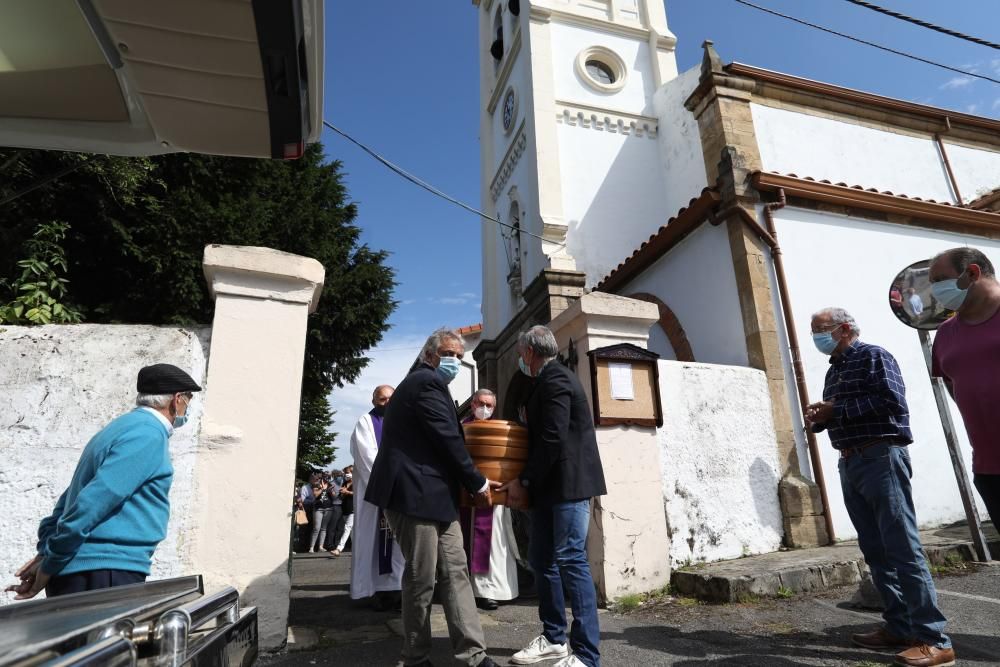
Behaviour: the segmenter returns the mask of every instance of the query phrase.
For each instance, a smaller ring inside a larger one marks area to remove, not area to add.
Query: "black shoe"
[[[496,610],[498,607],[498,603],[496,600],[489,598],[479,598],[475,598],[477,607],[480,609],[490,611]]]
[[[404,667],[433,667],[433,663],[428,660],[424,660],[424,661],[410,665],[404,665]]]
[[[479,667],[499,667],[497,663],[487,656],[476,666]]]

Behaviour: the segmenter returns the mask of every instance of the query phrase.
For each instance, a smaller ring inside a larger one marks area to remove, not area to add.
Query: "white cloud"
[[[965,76],[957,76],[949,80],[940,86],[940,89],[954,89],[963,88],[971,84],[975,80],[971,77]]]
[[[977,104],[971,104],[966,107],[966,112],[970,114],[974,114],[978,113],[979,109],[979,105]]]
[[[350,437],[355,425],[362,415],[371,409],[371,398],[373,389],[380,384],[397,385],[405,376],[426,339],[422,336],[389,336],[385,338],[379,346],[369,351],[366,355],[371,361],[353,385],[347,385],[341,389],[335,389],[330,395],[330,403],[335,412],[333,430],[338,434],[334,443],[337,448],[335,456],[334,467],[342,467],[350,462]]]
[[[427,301],[431,303],[443,305],[465,305],[473,302],[478,299],[478,295],[470,292],[464,292],[455,296],[432,298],[428,298]]]
[[[996,111],[996,110],[1000,109],[1000,98],[998,98],[993,102],[992,106],[992,110]]]

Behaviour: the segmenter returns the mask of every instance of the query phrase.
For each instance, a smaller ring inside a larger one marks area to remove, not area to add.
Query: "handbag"
[[[304,509],[297,509],[294,514],[295,525],[300,526],[309,524],[307,513]]]

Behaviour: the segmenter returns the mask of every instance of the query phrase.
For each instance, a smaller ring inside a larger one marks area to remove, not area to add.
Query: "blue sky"
[[[480,202],[478,126],[479,102],[477,12],[469,0],[434,0],[422,3],[393,0],[366,0],[362,2],[327,1],[325,96],[324,114],[329,121],[451,195],[478,207]],[[327,155],[343,161],[350,196],[357,202],[364,243],[391,252],[389,262],[397,271],[399,306],[380,346],[367,354],[373,361],[356,386],[333,392],[338,466],[348,462],[349,435],[355,421],[368,405],[374,384],[399,381],[426,335],[439,326],[463,326],[480,321],[479,219],[405,181],[327,129],[322,139]],[[1000,116],[1000,85],[967,77],[889,54],[777,18],[728,0],[666,0],[668,22],[677,39],[677,62],[680,72],[700,63],[702,41],[711,38],[724,62],[736,61],[898,98],[996,118]],[[753,0],[760,5],[928,59],[1000,79],[1000,52],[893,19],[841,0]],[[878,0],[877,4],[993,42],[1000,41],[1000,0]]]

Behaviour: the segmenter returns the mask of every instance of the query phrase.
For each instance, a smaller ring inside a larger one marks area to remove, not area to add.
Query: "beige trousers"
[[[431,634],[430,615],[436,578],[442,594],[442,600],[452,648],[457,659],[472,667],[478,665],[486,656],[486,646],[470,582],[459,522],[443,523],[420,519],[389,510],[384,511],[405,559],[402,581],[402,617],[405,637],[402,655],[404,665],[415,665],[429,659],[431,648]]]

